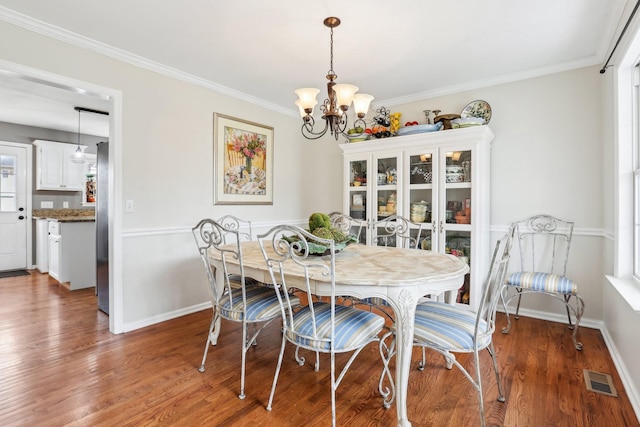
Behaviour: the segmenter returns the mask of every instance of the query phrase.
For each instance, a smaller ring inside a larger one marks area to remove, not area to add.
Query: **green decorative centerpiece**
[[[323,213],[312,213],[309,218],[309,227],[308,231],[315,236],[325,239],[331,239],[335,241],[335,249],[336,253],[342,250],[352,243],[357,242],[357,237],[353,234],[346,234],[331,225],[331,221],[328,215]],[[329,250],[327,246],[313,241],[309,241],[309,253],[315,255],[324,255],[329,254]],[[286,240],[293,243],[298,240],[297,236],[289,236]]]

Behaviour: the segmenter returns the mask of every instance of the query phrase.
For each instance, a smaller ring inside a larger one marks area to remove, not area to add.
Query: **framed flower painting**
[[[273,128],[255,123],[219,114],[214,112],[214,204],[273,204]]]

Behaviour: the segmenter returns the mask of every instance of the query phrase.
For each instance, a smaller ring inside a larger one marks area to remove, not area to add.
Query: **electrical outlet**
[[[69,202],[67,201],[63,201],[63,208],[69,208]]]
[[[41,208],[45,209],[46,208],[53,208],[53,202],[51,201],[41,201]]]
[[[132,200],[126,200],[125,205],[125,212],[132,213],[130,212],[134,212],[134,201]]]

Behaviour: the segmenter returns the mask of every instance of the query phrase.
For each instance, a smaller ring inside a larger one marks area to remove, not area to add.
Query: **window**
[[[634,132],[632,148],[633,191],[633,275],[636,279],[640,279],[640,66],[636,65],[634,72],[634,101],[633,103],[635,110],[633,115],[634,119]]]

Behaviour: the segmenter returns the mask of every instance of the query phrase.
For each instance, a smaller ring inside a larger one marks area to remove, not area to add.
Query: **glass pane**
[[[445,219],[447,223],[466,224],[470,224],[471,220],[471,187],[472,183],[471,164],[471,151],[447,152],[445,171],[446,184]]]
[[[634,276],[640,280],[640,171],[636,170],[634,178]]]
[[[471,260],[471,236],[470,232],[462,231],[451,231],[446,233],[445,242],[445,252],[457,256],[464,262],[469,265]],[[457,302],[469,304],[470,293],[469,288],[470,280],[470,276],[468,273],[458,293]]]
[[[367,180],[367,160],[358,160],[350,162],[350,194],[349,215],[353,218],[359,220],[366,220],[367,204],[366,190]],[[362,233],[361,237],[366,234]]]
[[[17,161],[16,156],[10,156],[4,155],[0,157],[0,212],[14,212],[17,210],[16,201],[16,191],[17,187],[16,174],[16,163]]]

